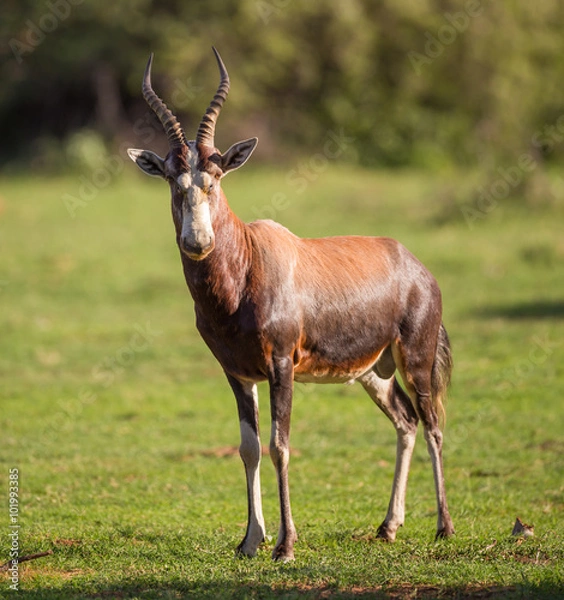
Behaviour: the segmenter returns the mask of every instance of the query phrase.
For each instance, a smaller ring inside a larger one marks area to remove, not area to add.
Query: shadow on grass
[[[564,300],[547,301],[539,300],[537,301],[517,304],[481,307],[476,309],[474,314],[480,317],[488,319],[493,318],[501,318],[515,320],[524,320],[531,319],[535,320],[542,319],[560,319],[564,318]]]
[[[276,588],[261,584],[247,584],[237,585],[230,581],[203,585],[199,583],[155,584],[129,583],[122,586],[102,585],[95,591],[78,591],[72,583],[57,590],[39,589],[32,591],[20,590],[2,597],[16,597],[26,599],[57,600],[78,598],[86,600],[104,598],[120,599],[135,598],[151,600],[155,599],[238,600],[249,599],[266,600],[271,598],[288,600],[319,599],[345,600],[362,598],[379,600],[422,599],[480,599],[501,598],[508,600],[527,598],[548,599],[562,598],[564,593],[564,585],[547,583],[538,585],[526,584],[512,586],[480,585],[472,585],[457,587],[444,587],[432,585],[401,584],[392,587],[370,588],[354,587],[348,590],[341,590],[331,587],[317,587],[309,585],[293,585]]]

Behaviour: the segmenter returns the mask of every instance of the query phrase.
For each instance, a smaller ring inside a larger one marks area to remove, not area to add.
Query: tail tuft
[[[441,323],[438,336],[437,347],[435,358],[432,371],[432,393],[436,411],[443,426],[446,421],[446,414],[444,406],[444,401],[446,398],[446,392],[451,380],[451,375],[453,367],[453,361],[450,343],[448,335],[443,323]]]

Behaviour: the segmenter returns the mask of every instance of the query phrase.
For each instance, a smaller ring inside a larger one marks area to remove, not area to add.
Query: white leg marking
[[[392,390],[395,378],[385,380],[380,378],[373,372],[369,372],[359,379],[361,383],[373,400],[392,422],[396,430],[397,437],[396,454],[396,463],[390,501],[386,517],[382,525],[386,530],[382,532],[388,540],[394,540],[398,528],[403,525],[405,516],[405,505],[407,485],[410,465],[416,438],[417,428],[409,425],[395,407],[391,399]]]
[[[416,438],[416,430],[412,432],[402,432],[397,430],[397,439],[396,464],[390,502],[385,521],[388,532],[391,536],[395,537],[395,533],[399,527],[403,525],[405,516],[405,506],[407,485],[410,465]]]
[[[394,422],[394,420],[390,414],[390,401],[389,397],[393,386],[394,378],[384,379],[377,376],[375,372],[371,370],[357,379],[363,386],[369,394],[372,399],[385,414]]]
[[[261,445],[258,434],[248,422],[241,420],[240,425],[241,439],[240,452],[245,468],[247,480],[248,504],[248,526],[245,538],[239,549],[242,554],[249,556],[254,556],[260,544],[265,538],[265,526],[262,508],[260,477]],[[253,393],[256,400],[256,386],[254,386]]]

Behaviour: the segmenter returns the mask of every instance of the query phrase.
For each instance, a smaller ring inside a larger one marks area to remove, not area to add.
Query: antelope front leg
[[[262,509],[260,481],[260,473],[261,447],[259,435],[258,406],[258,398],[256,385],[248,382],[240,382],[228,375],[229,382],[236,396],[240,422],[241,444],[239,449],[241,458],[244,463],[247,483],[248,509],[248,521],[246,535],[237,548],[237,553],[245,556],[254,557],[260,544],[265,539],[265,527]]]
[[[293,364],[289,358],[273,359],[273,371],[270,378],[271,415],[272,423],[270,446],[270,454],[277,473],[280,508],[280,527],[277,542],[272,555],[274,560],[286,562],[294,558],[293,549],[297,536],[291,513],[288,473],[289,459],[289,438],[293,389]]]

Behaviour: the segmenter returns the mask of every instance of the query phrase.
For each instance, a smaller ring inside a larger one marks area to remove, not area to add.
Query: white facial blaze
[[[198,187],[194,186],[187,175],[183,174],[177,180],[179,185],[186,190],[186,196],[182,205],[182,227],[181,236],[184,243],[194,250],[196,254],[201,249],[204,256],[207,250],[213,245],[214,239],[209,202],[207,197]]]
[[[183,216],[182,237],[189,241],[190,245],[196,247],[207,248],[212,241],[214,236],[212,227],[209,203],[205,200],[196,204],[191,203],[188,199],[183,206]]]

